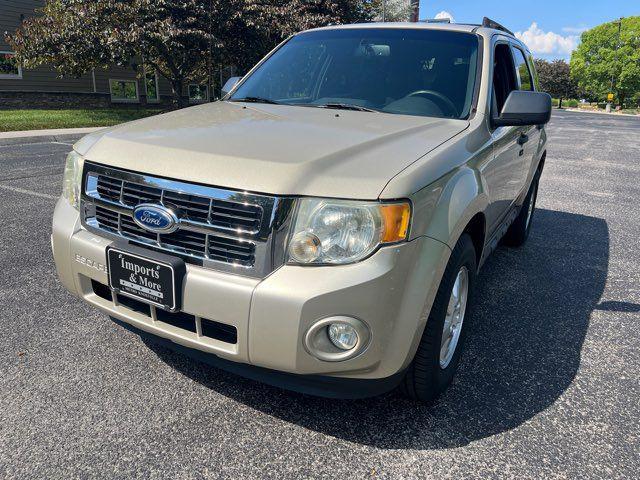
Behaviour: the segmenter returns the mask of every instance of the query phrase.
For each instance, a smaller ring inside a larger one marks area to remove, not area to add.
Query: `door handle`
[[[518,145],[522,146],[523,145],[529,141],[529,136],[523,133],[522,132],[517,141]]]

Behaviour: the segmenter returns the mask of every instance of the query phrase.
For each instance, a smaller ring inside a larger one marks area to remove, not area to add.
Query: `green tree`
[[[534,62],[538,76],[541,90],[548,93],[553,97],[559,99],[559,108],[562,108],[562,99],[576,98],[578,95],[576,82],[571,78],[569,64],[563,60],[554,60],[551,62],[541,59],[536,59]]]
[[[330,24],[343,24],[369,21],[374,15],[372,0],[241,0],[232,23],[218,33],[224,45],[223,59],[245,72],[279,43],[291,35],[302,30]]]
[[[17,31],[7,39],[16,51],[18,61],[28,68],[46,64],[53,66],[62,75],[80,76],[94,68],[106,67],[112,64],[127,65],[139,58],[151,65],[171,82],[177,104],[183,107],[182,87],[187,80],[192,80],[203,71],[211,39],[208,21],[208,2],[193,0],[48,0],[37,16],[25,20]]]
[[[415,6],[408,0],[371,0],[366,7],[368,8],[374,21],[378,21],[395,22],[409,21],[411,19]]]
[[[351,22],[370,18],[367,2],[355,0],[48,0],[37,16],[25,20],[17,31],[6,38],[16,52],[17,60],[27,68],[50,64],[62,75],[80,76],[95,68],[105,68],[112,64],[127,65],[142,61],[152,66],[172,84],[175,101],[179,106],[185,106],[186,100],[182,95],[184,83],[212,77],[212,65],[234,65],[245,70],[283,39],[295,32],[307,28],[334,23]]]
[[[636,96],[640,90],[640,15],[602,24],[585,32],[581,35],[581,42],[577,48],[572,54],[570,64],[572,76],[580,88],[589,95],[604,99],[609,92],[614,93],[619,104],[624,104],[625,100]]]

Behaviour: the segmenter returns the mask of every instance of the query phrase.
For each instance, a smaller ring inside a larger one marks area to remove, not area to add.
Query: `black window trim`
[[[497,46],[501,44],[507,45],[509,48],[516,81],[518,81],[518,76],[515,67],[515,61],[511,48],[514,44],[512,39],[501,34],[494,34],[492,37],[491,50],[490,54],[491,56],[489,80],[490,83],[488,87],[489,91],[487,98],[487,109],[488,115],[486,115],[486,120],[488,123],[490,132],[493,132],[497,128],[492,124],[493,114],[497,112],[493,112],[493,97],[494,93],[493,88],[493,82],[495,67],[494,65],[495,61],[495,54]]]

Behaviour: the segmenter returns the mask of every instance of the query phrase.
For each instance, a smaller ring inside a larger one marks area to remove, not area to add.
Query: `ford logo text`
[[[137,225],[146,230],[157,233],[170,233],[176,230],[178,226],[178,219],[175,213],[170,209],[158,204],[141,204],[134,209],[133,216],[134,221]]]

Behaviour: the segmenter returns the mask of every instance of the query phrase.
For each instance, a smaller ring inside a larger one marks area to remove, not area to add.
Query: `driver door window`
[[[518,89],[516,74],[512,56],[509,45],[505,44],[498,44],[495,49],[494,62],[493,87],[492,104],[492,115],[495,117],[499,115],[510,92]]]

